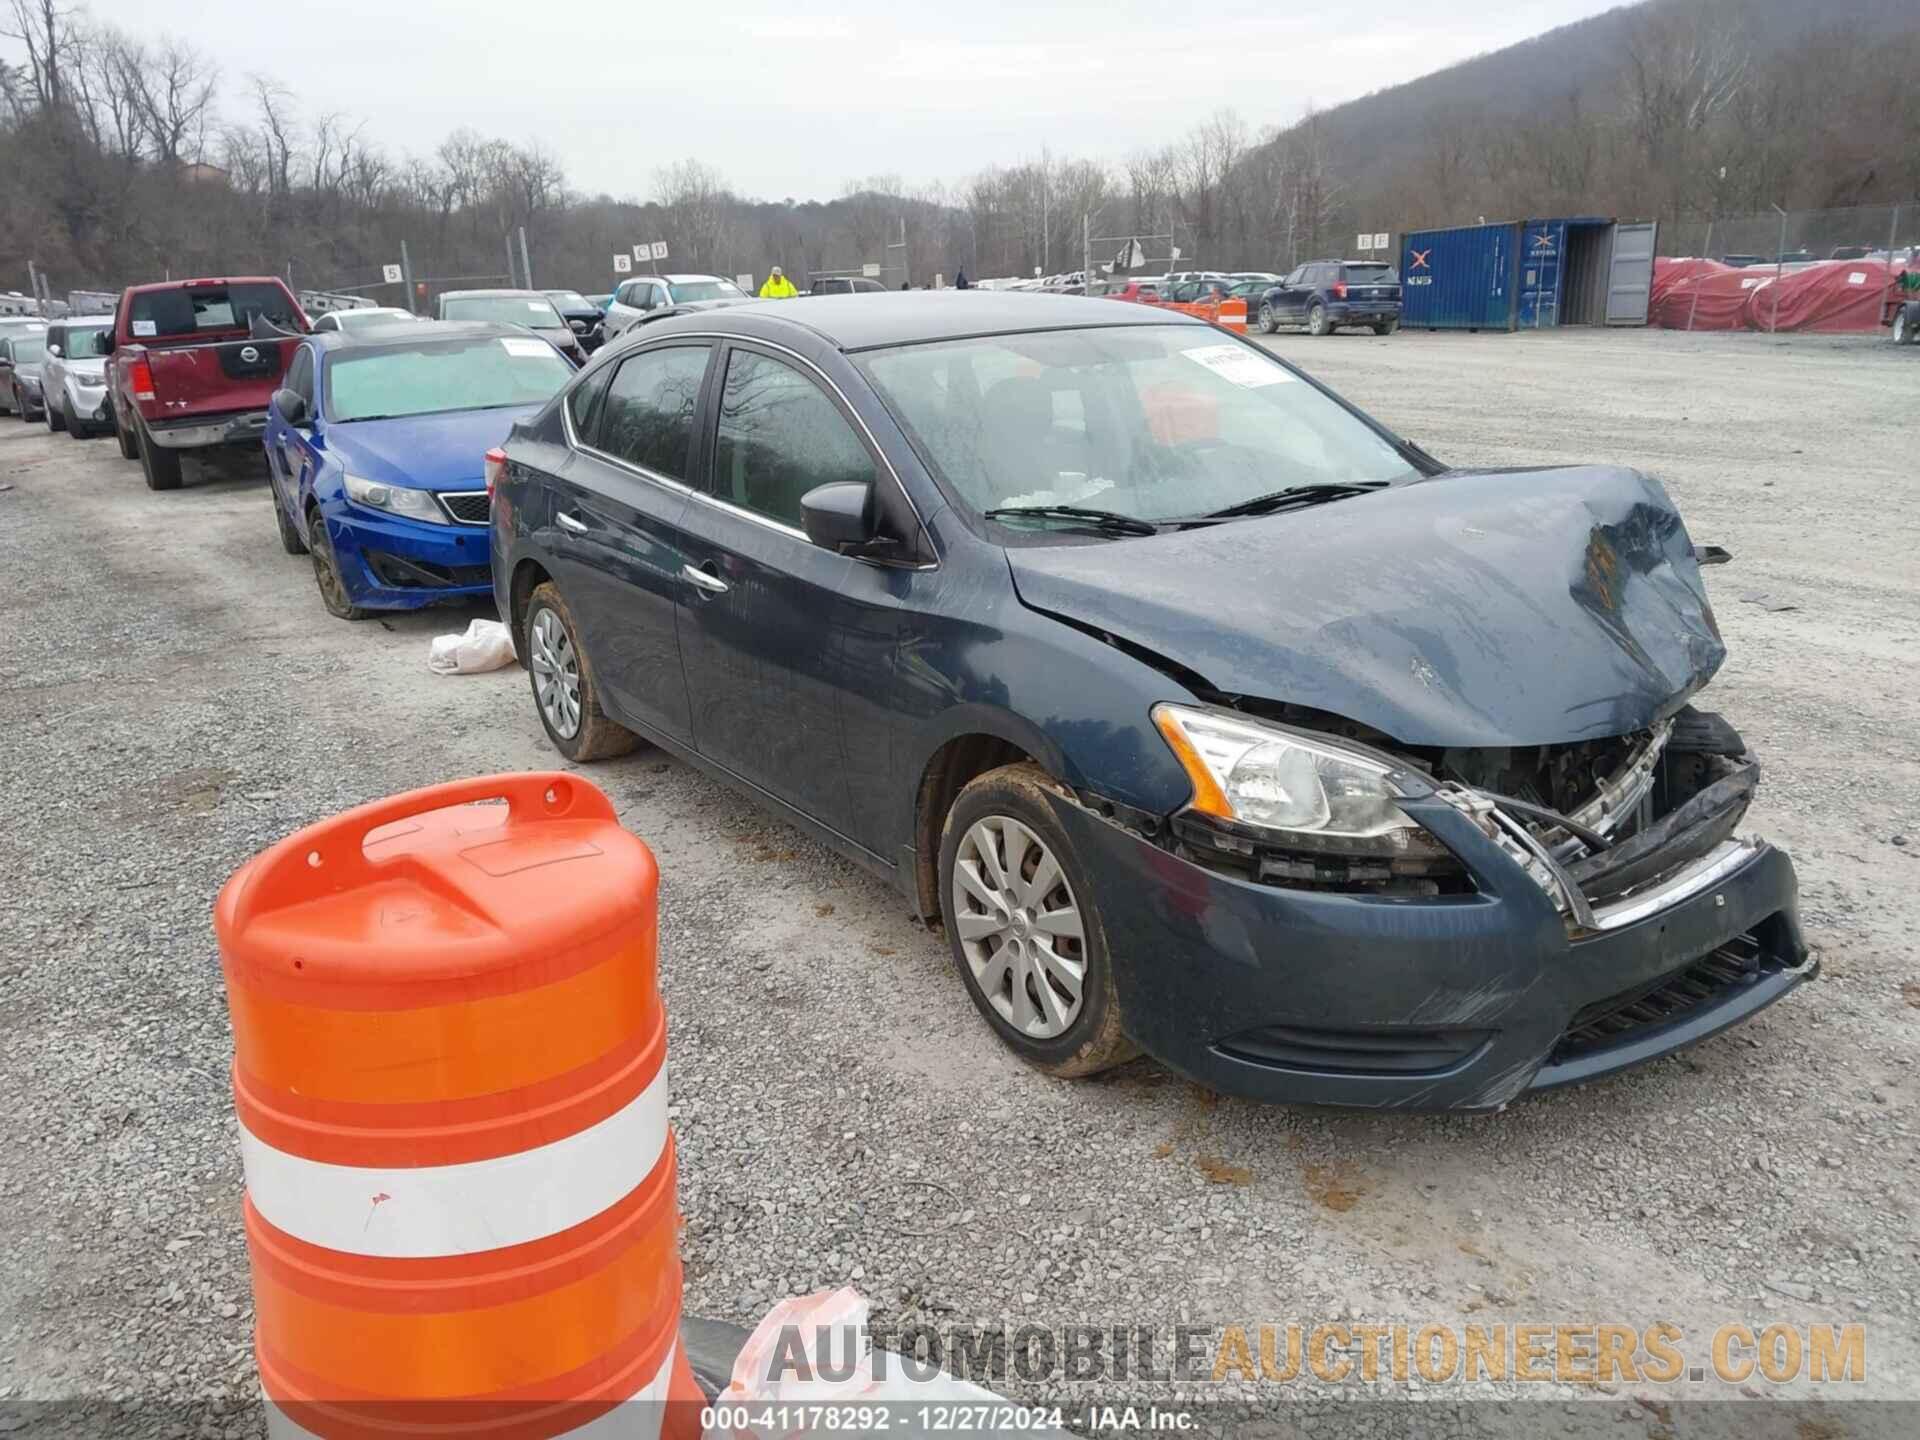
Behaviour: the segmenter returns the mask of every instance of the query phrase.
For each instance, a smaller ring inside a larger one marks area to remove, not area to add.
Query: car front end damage
[[[1373,1107],[1495,1110],[1523,1093],[1608,1075],[1683,1048],[1749,1017],[1816,973],[1796,918],[1796,879],[1788,856],[1761,840],[1734,834],[1754,792],[1759,766],[1721,717],[1687,708],[1647,729],[1609,742],[1484,749],[1378,749],[1349,734],[1293,733],[1377,764],[1406,823],[1371,853],[1354,854],[1190,807],[1160,823],[1089,798],[1056,801],[1063,821],[1090,853],[1128,1030],[1151,1053],[1206,1085],[1263,1099]]]

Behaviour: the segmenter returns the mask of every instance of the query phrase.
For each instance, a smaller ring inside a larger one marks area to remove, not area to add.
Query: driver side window
[[[312,351],[304,345],[298,349],[287,376],[286,387],[305,402],[310,415],[314,408],[314,369]]]

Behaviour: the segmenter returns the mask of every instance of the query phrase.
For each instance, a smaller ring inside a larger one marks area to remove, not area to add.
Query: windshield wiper
[[[1369,492],[1387,486],[1388,481],[1367,481],[1363,482],[1320,482],[1291,486],[1251,498],[1204,514],[1198,519],[1215,520],[1259,515],[1304,504],[1319,503]]]
[[[1119,533],[1142,535],[1159,534],[1160,526],[1154,522],[1120,512],[1070,505],[999,506],[983,512],[988,518],[997,519],[1012,517],[1057,518],[1082,522],[1094,528]]]

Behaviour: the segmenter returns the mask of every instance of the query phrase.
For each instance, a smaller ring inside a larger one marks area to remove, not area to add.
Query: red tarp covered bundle
[[[1700,276],[1723,272],[1730,268],[1715,260],[1693,257],[1657,257],[1654,262],[1650,293],[1649,322],[1665,328],[1685,328],[1685,309],[1683,305],[1676,320],[1668,317],[1668,307],[1675,291],[1685,292]]]
[[[1664,328],[1704,330],[1810,331],[1824,333],[1872,332],[1879,327],[1882,301],[1892,275],[1884,260],[1824,261],[1777,273],[1770,265],[1736,269],[1706,259],[1660,259],[1655,261],[1649,316],[1650,323]]]
[[[1879,328],[1882,304],[1894,272],[1881,260],[1837,260],[1810,265],[1785,275],[1776,284],[1749,292],[1746,323],[1750,329],[1831,333],[1872,332]]]

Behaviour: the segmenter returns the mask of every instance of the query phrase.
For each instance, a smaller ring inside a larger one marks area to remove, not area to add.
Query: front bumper
[[[110,424],[112,416],[107,388],[104,380],[97,384],[86,384],[69,380],[66,385],[66,394],[73,414],[84,421],[98,425]]]
[[[490,532],[486,525],[437,525],[380,515],[349,503],[339,502],[323,510],[347,595],[355,605],[377,609],[415,609],[446,601],[491,595]]]
[[[211,418],[198,417],[180,421],[147,421],[144,429],[154,443],[167,449],[188,449],[221,446],[260,446],[266,428],[267,411],[235,412]]]
[[[1614,908],[1608,928],[1574,937],[1543,892],[1516,864],[1486,846],[1463,816],[1438,803],[1415,818],[1470,864],[1476,893],[1426,898],[1319,892],[1246,881],[1187,861],[1061,796],[1054,806],[1090,871],[1128,1033],[1161,1062],[1216,1090],[1264,1100],[1365,1107],[1468,1111],[1498,1109],[1522,1093],[1611,1074],[1688,1046],[1752,1015],[1817,973],[1796,919],[1797,880],[1787,855],[1761,842],[1743,842],[1718,857],[1704,884],[1663,905],[1630,902]]]

